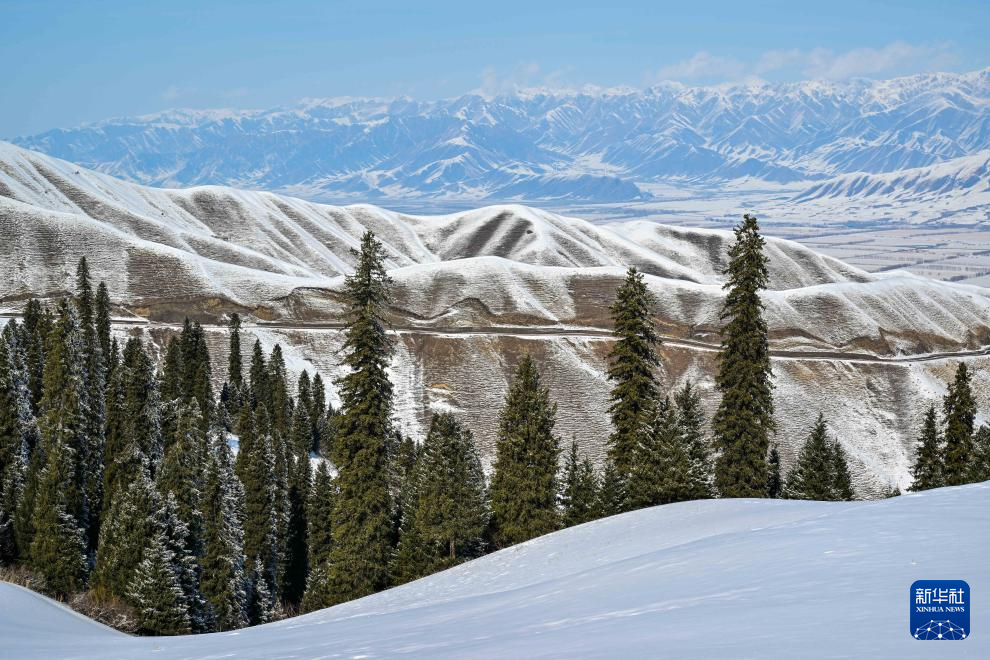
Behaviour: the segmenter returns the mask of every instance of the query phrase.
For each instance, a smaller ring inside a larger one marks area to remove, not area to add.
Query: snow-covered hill
[[[629,513],[551,534],[392,590],[312,614],[246,630],[195,637],[133,638],[110,631],[20,588],[0,583],[0,656],[26,660],[49,657],[108,660],[115,658],[311,658],[315,657],[546,658],[847,658],[988,657],[990,649],[983,595],[990,590],[990,566],[984,558],[990,531],[985,512],[990,502],[990,483],[931,491],[870,503],[827,503],[757,500],[726,500],[682,503]],[[910,586],[918,579],[963,579],[971,586],[972,636],[945,646],[913,639],[909,627]]]
[[[531,90],[491,98],[473,95],[428,103],[405,99],[343,99],[309,100],[293,106],[268,110],[174,110],[141,117],[121,118],[14,139],[15,143],[141,183],[172,186],[219,184],[281,191],[308,198],[403,199],[426,197],[509,200],[588,200],[607,202],[648,198],[644,184],[666,181],[718,182],[746,178],[783,183],[824,178],[852,172],[881,173],[926,166],[990,149],[990,69],[964,74],[926,74],[884,81],[822,82],[693,88],[670,82],[642,90],[620,89],[562,92]]]
[[[16,310],[29,296],[57,297],[72,290],[76,262],[85,253],[95,278],[105,280],[120,313],[146,323],[148,340],[162,342],[168,325],[189,316],[205,322],[216,365],[226,364],[225,315],[236,311],[247,317],[245,349],[257,338],[269,350],[276,341],[284,347],[291,372],[319,369],[329,383],[339,372],[340,283],[354,262],[350,251],[369,228],[385,243],[397,298],[392,311],[397,340],[392,376],[397,385],[396,411],[402,431],[421,438],[434,410],[452,410],[472,429],[486,466],[494,455],[495,421],[515,359],[526,351],[538,361],[559,407],[559,433],[566,441],[574,436],[589,455],[600,460],[609,433],[606,368],[610,343],[608,307],[628,265],[641,267],[658,301],[655,317],[665,337],[664,380],[672,388],[692,379],[710,408],[717,402],[713,379],[729,232],[675,228],[644,221],[599,225],[520,205],[497,206],[443,216],[413,216],[366,205],[335,207],[277,195],[216,187],[170,190],[138,186],[0,142],[0,306]],[[857,489],[864,494],[883,492],[891,484],[907,486],[919,412],[943,393],[957,359],[971,360],[981,411],[990,408],[990,359],[978,352],[990,343],[990,289],[938,282],[903,273],[869,274],[789,241],[768,239],[771,281],[764,298],[773,349],[777,404],[783,411],[779,435],[785,466],[793,459],[818,411],[825,412],[850,456]],[[138,332],[142,326],[124,324],[120,331]]]

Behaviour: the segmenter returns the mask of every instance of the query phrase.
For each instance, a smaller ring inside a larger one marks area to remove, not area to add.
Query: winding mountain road
[[[391,332],[398,335],[406,334],[440,336],[510,336],[522,338],[556,337],[584,338],[609,340],[613,337],[611,329],[582,326],[514,326],[508,325],[442,328],[410,325],[392,325]],[[944,360],[973,358],[990,356],[990,345],[978,349],[905,355],[885,356],[855,351],[799,349],[771,349],[771,358],[778,360],[808,360],[878,363],[906,364]],[[263,321],[241,324],[244,330],[255,328],[301,331],[325,331],[338,332],[346,328],[343,323],[311,323],[276,321]],[[665,345],[717,353],[720,347],[718,343],[707,342],[666,335],[659,335]],[[112,325],[128,327],[151,327],[181,329],[183,324],[159,322],[133,317],[113,319]],[[21,313],[0,311],[0,318],[21,318]],[[204,323],[202,327],[220,329],[227,328],[224,324]]]

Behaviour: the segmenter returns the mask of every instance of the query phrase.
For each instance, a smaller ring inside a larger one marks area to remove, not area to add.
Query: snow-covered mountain
[[[14,139],[16,143],[139,183],[172,186],[219,184],[281,191],[313,199],[435,197],[500,200],[586,200],[603,202],[645,199],[651,183],[674,181],[715,184],[743,177],[779,183],[814,180],[855,172],[877,174],[933,165],[990,149],[990,69],[964,74],[926,74],[884,81],[814,82],[693,88],[671,82],[641,90],[620,89],[561,92],[533,90],[488,98],[474,94],[430,103],[404,99],[313,99],[291,107],[252,111],[169,111],[147,116],[116,119]]]
[[[384,242],[396,295],[392,313],[397,348],[392,370],[401,429],[421,438],[434,410],[453,411],[473,431],[486,466],[494,455],[496,420],[517,357],[529,352],[542,368],[559,408],[558,433],[566,440],[574,436],[589,455],[600,460],[609,434],[607,360],[611,340],[608,307],[628,265],[640,267],[658,301],[654,312],[664,338],[664,380],[671,388],[693,380],[710,409],[717,400],[713,379],[730,232],[670,227],[642,220],[602,226],[522,205],[495,206],[443,216],[408,215],[368,205],[329,206],[278,195],[211,186],[177,190],[150,188],[112,178],[45,155],[0,142],[0,307],[14,312],[29,296],[58,297],[72,290],[77,259],[86,254],[94,277],[106,281],[121,318],[117,332],[138,332],[159,345],[185,315],[203,321],[216,364],[227,364],[225,316],[235,311],[246,317],[244,350],[257,338],[267,350],[280,342],[292,372],[319,370],[330,383],[339,372],[341,284],[354,261],[350,251],[369,228]],[[908,485],[918,418],[927,402],[938,400],[959,359],[970,360],[981,411],[990,407],[990,289],[940,282],[900,272],[870,274],[790,241],[767,240],[771,288],[763,295],[772,343],[777,402],[782,411],[779,440],[785,465],[795,456],[819,410],[827,415],[849,454],[857,488],[864,494],[883,492],[890,484]]]
[[[541,537],[391,590],[300,617],[234,632],[194,636],[140,638],[117,633],[27,590],[0,582],[0,656],[27,660],[53,657],[83,660],[149,657],[160,658],[423,658],[845,658],[990,657],[990,641],[980,595],[990,590],[990,566],[984,557],[990,536],[985,510],[990,503],[990,482],[911,494],[878,502],[834,503],[775,500],[718,500],[673,504],[611,517]],[[941,643],[913,639],[909,624],[910,585],[917,579],[966,579],[971,590],[971,631],[945,649]]]

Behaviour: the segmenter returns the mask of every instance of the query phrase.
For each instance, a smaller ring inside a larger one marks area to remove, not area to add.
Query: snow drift
[[[981,606],[990,587],[990,567],[984,557],[990,534],[985,512],[990,502],[990,482],[909,495],[877,502],[831,503],[757,500],[728,500],[689,502],[632,512],[551,534],[386,592],[298,618],[236,632],[190,637],[130,638],[82,618],[35,594],[0,583],[0,655],[22,659],[55,657],[104,660],[114,658],[312,658],[316,657],[549,658],[675,657],[680,658],[893,658],[947,656],[988,657],[990,637],[983,628],[990,623]],[[914,640],[909,631],[909,587],[917,579],[962,579],[969,583],[973,597],[972,636],[947,647]]]

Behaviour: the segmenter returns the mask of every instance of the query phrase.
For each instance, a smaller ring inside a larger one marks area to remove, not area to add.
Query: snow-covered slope
[[[856,172],[880,173],[935,164],[990,148],[990,69],[964,74],[928,74],[883,81],[822,82],[693,88],[670,82],[642,90],[620,89],[561,92],[531,90],[490,98],[474,95],[432,102],[372,99],[309,100],[290,107],[256,111],[174,110],[141,117],[121,118],[14,139],[18,144],[141,183],[174,186],[219,184],[276,190],[309,198],[374,198],[455,197],[476,200],[591,200],[600,202],[645,199],[643,184],[667,180],[716,182],[744,177],[786,183]]]
[[[790,203],[809,209],[815,206],[823,207],[834,216],[843,214],[844,209],[866,206],[900,209],[899,217],[905,222],[912,222],[916,217],[922,221],[945,220],[957,223],[981,223],[990,221],[990,151],[983,151],[973,155],[961,157],[933,165],[880,174],[872,174],[863,172],[846,174],[812,185],[792,198]]]
[[[990,502],[990,482],[865,503],[824,503],[757,500],[728,500],[681,503],[621,515],[548,535],[401,587],[309,615],[237,632],[196,637],[132,638],[81,621],[38,595],[0,583],[0,653],[13,658],[237,658],[392,657],[469,658],[643,658],[848,658],[987,657],[990,653],[982,595],[990,589],[990,565],[984,560],[990,532],[985,512]],[[963,579],[971,586],[972,636],[948,646],[914,640],[909,629],[910,585],[918,579]]]

